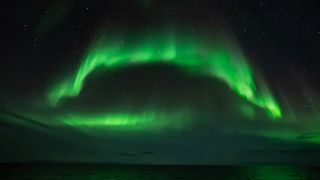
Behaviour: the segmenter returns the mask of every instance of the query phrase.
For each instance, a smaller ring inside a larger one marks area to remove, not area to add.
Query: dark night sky
[[[0,161],[56,160],[130,163],[235,164],[248,162],[299,163],[314,163],[319,162],[320,139],[319,135],[320,101],[320,62],[319,58],[320,36],[320,3],[315,0],[252,0],[244,2],[233,0],[209,1],[183,0],[179,1],[141,0],[90,1],[86,0],[28,1],[16,0],[3,3],[1,12],[2,22],[1,30],[0,77],[0,142],[2,147],[0,151]],[[161,27],[175,27],[177,35],[182,31],[194,37],[212,33],[230,35],[230,39],[235,39],[254,70],[268,85],[283,110],[284,117],[277,122],[273,122],[264,117],[261,108],[252,108],[259,114],[253,121],[240,116],[235,112],[239,103],[252,107],[222,83],[211,78],[186,74],[178,68],[164,64],[145,65],[108,72],[101,70],[88,78],[79,97],[66,99],[56,108],[46,108],[44,101],[55,81],[74,72],[101,32],[114,36],[118,34],[125,34],[129,36],[135,32],[153,28],[161,32]],[[120,132],[105,130],[86,129],[64,126],[54,121],[62,114],[80,112],[88,115],[104,111],[110,113],[120,110],[141,111],[151,104],[156,107],[161,106],[162,110],[178,110],[178,106],[184,104],[195,111],[196,123],[180,130],[166,129],[154,134],[148,131]],[[259,130],[267,132],[260,134]]]

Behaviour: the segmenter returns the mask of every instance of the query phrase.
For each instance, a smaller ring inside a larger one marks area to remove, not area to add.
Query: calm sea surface
[[[320,179],[320,168],[316,167],[302,167],[280,166],[132,166],[112,165],[68,164],[41,164],[43,165],[35,164],[2,164],[0,167],[0,179],[30,179],[34,180],[43,179],[53,180],[57,179],[76,180],[101,180],[105,179],[109,180],[181,180],[185,179],[190,180],[261,180],[299,180]]]

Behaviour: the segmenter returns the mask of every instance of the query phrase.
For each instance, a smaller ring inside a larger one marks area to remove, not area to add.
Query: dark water
[[[70,164],[13,164],[7,165],[2,164],[0,167],[0,179],[43,179],[54,180],[58,179],[77,180],[101,180],[105,179],[109,180],[181,180],[185,179],[190,180],[270,180],[299,180],[320,179],[320,168],[314,167],[302,167],[280,166],[133,166],[111,165]]]

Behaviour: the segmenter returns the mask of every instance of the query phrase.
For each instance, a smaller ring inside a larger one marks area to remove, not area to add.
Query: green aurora
[[[153,130],[162,129],[170,127],[172,129],[180,129],[184,127],[190,120],[191,115],[188,112],[180,111],[171,112],[155,110],[150,110],[140,113],[132,113],[128,112],[124,113],[125,112],[119,113],[108,113],[100,114],[92,116],[75,114],[77,115],[69,115],[61,117],[60,120],[63,124],[74,127],[95,128],[97,129],[102,128],[107,128],[109,127],[113,129],[134,131],[137,130]]]
[[[135,38],[131,41],[126,41],[120,38],[101,38],[93,44],[75,72],[63,80],[52,88],[48,96],[49,103],[54,107],[58,105],[62,98],[69,97],[75,97],[79,95],[85,83],[87,77],[91,75],[95,70],[103,68],[107,70],[113,70],[135,65],[158,63],[172,64],[186,71],[195,75],[207,76],[219,79],[227,85],[238,95],[254,105],[265,110],[269,117],[274,120],[279,119],[282,115],[281,109],[265,82],[254,76],[254,73],[239,47],[229,45],[231,43],[221,39],[209,43],[200,39],[196,40],[187,36],[182,37],[173,35],[173,33],[163,33],[163,36],[153,32],[146,35],[141,35]],[[112,126],[122,124],[131,126],[136,124],[137,116],[123,115],[127,118],[121,118],[121,124],[118,116],[114,121],[106,114],[103,119],[101,115],[100,116],[87,118],[91,125]],[[65,124],[83,124],[83,118],[76,118],[80,121],[76,121],[74,117],[68,120],[64,119]]]
[[[64,74],[64,78],[58,79],[56,83],[50,84],[49,91],[41,109],[25,109],[12,115],[4,113],[3,119],[7,119],[11,123],[24,126],[37,131],[42,131],[56,135],[60,132],[77,131],[84,133],[90,136],[105,137],[123,135],[138,135],[142,133],[173,132],[182,133],[194,127],[198,127],[212,129],[215,133],[219,132],[227,135],[234,134],[252,135],[291,143],[298,143],[319,144],[320,140],[318,132],[318,124],[316,120],[302,125],[298,120],[300,118],[288,108],[283,111],[262,76],[254,70],[241,50],[240,46],[231,39],[213,36],[209,38],[196,38],[189,35],[176,35],[171,32],[157,33],[153,32],[132,36],[119,36],[107,37],[103,35],[92,43],[88,51],[75,70],[68,75]],[[161,64],[170,65],[193,77],[206,78],[221,82],[225,86],[223,90],[229,89],[234,96],[230,105],[221,108],[229,109],[224,113],[233,114],[225,118],[214,111],[220,111],[218,106],[203,110],[190,102],[185,101],[186,104],[179,102],[173,106],[168,107],[164,104],[154,104],[149,102],[137,108],[133,108],[134,102],[125,100],[115,104],[113,108],[109,101],[109,108],[105,107],[98,110],[92,110],[93,107],[83,106],[88,110],[84,111],[68,107],[67,99],[76,100],[79,96],[89,79],[94,79],[97,71],[101,73],[121,71],[126,68],[149,64]],[[316,119],[310,114],[307,119]],[[18,115],[23,113],[23,119]],[[263,121],[269,119],[273,121]]]

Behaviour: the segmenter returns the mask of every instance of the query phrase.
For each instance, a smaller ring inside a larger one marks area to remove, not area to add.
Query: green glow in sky
[[[150,110],[138,113],[137,112],[131,113],[129,112],[96,114],[92,115],[69,115],[61,117],[60,120],[63,124],[71,126],[78,128],[110,128],[114,129],[137,130],[145,130],[147,129],[152,130],[166,128],[179,129],[181,128],[190,122],[191,114],[185,111],[177,111],[173,112],[161,111]]]
[[[171,34],[167,35],[154,35],[139,37],[132,42],[119,39],[115,40],[107,40],[103,38],[96,42],[81,62],[80,65],[76,71],[53,88],[50,92],[48,97],[50,104],[55,105],[64,97],[76,97],[81,91],[85,83],[86,78],[95,70],[102,67],[108,70],[126,67],[131,65],[157,63],[170,63],[187,71],[196,75],[203,75],[217,78],[224,82],[237,94],[253,104],[264,109],[269,114],[272,119],[279,119],[282,115],[281,110],[269,89],[263,81],[259,81],[254,77],[253,70],[247,62],[245,57],[237,47],[231,47],[220,40],[210,45],[185,38],[179,38]]]

